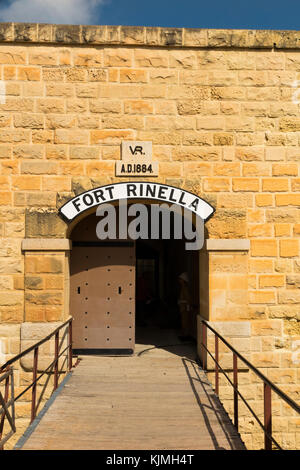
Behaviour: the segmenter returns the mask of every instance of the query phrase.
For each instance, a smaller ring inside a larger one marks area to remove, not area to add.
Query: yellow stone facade
[[[115,177],[115,162],[120,159],[121,140],[152,141],[154,160],[159,162],[159,177],[153,180],[190,190],[216,207],[216,212],[206,225],[208,240],[233,240],[229,248],[208,248],[201,253],[200,313],[225,335],[238,350],[294,400],[299,400],[300,390],[300,127],[300,51],[296,32],[144,28],[97,26],[65,26],[0,23],[0,75],[4,89],[0,109],[0,363],[18,353],[23,323],[58,323],[68,318],[69,249],[49,243],[46,248],[24,248],[24,239],[68,240],[70,230],[57,214],[60,206],[75,195],[89,189],[121,180]],[[300,448],[299,421],[281,401],[273,398],[275,437],[289,448]],[[241,405],[241,433],[248,448],[261,448],[264,437]],[[242,371],[241,387],[252,404],[262,411],[262,386],[252,373]],[[232,390],[221,382],[221,399],[232,413]],[[249,248],[238,248],[234,241],[249,240]],[[224,363],[231,367],[231,358],[224,353]]]

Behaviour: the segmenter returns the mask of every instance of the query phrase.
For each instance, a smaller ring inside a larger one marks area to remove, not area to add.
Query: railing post
[[[206,370],[207,366],[207,350],[206,352],[207,344],[207,330],[206,326],[204,322],[202,322],[202,347],[201,345],[202,353],[202,364],[203,370]]]
[[[237,430],[238,430],[238,394],[237,390],[238,386],[238,373],[237,362],[237,358],[236,354],[233,353],[233,383],[235,388],[234,389],[234,424]]]
[[[219,348],[218,337],[219,336],[215,335],[215,375],[215,391],[216,395],[219,395],[219,365],[218,367],[219,361]]]
[[[54,389],[55,391],[58,387],[58,363],[59,345],[59,330],[55,335],[55,357],[54,376]]]
[[[68,356],[69,362],[68,366],[69,368],[69,372],[72,368],[72,320],[70,320],[69,325],[69,352]]]
[[[10,376],[8,375],[5,380],[4,400],[5,404],[6,403],[8,402],[9,392],[9,378]],[[0,423],[0,442],[2,437],[3,432],[5,417],[5,413],[3,413]],[[0,450],[4,450],[4,446],[2,446],[1,445]],[[6,370],[8,371],[10,368],[9,366]],[[2,372],[4,372],[3,370]]]
[[[32,395],[31,414],[31,423],[32,423],[36,416],[36,386],[37,384],[35,383],[37,378],[38,358],[38,348],[37,346],[34,350],[34,354],[33,371],[33,378]]]
[[[271,388],[268,384],[264,383],[264,417],[265,439],[265,450],[272,450],[272,440],[268,437],[266,433],[268,433],[270,437],[272,434],[272,421],[271,400]]]

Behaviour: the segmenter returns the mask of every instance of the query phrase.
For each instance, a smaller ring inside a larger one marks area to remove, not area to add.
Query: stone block
[[[126,129],[128,128],[132,130],[139,129],[144,129],[144,117],[142,116],[122,116],[120,117],[114,116],[110,117],[102,117],[102,128],[105,129]]]
[[[112,44],[119,44],[120,42],[120,26],[106,26],[106,37],[107,43]]]
[[[252,362],[259,368],[268,368],[266,369],[273,368],[279,368],[280,366],[280,356],[278,353],[274,352],[253,352],[251,355]]]
[[[159,45],[160,43],[160,28],[156,27],[147,27],[146,30],[146,36],[145,43],[152,46],[155,45]]]
[[[299,319],[292,318],[294,319],[284,319],[284,334],[289,336],[290,338],[292,337],[296,337],[299,342],[298,338],[300,338],[300,323]],[[294,362],[298,361],[298,360],[300,356],[300,351],[298,347],[295,351],[294,356]],[[293,347],[293,342],[292,345]]]
[[[278,293],[278,303],[281,304],[299,304],[300,302],[300,292],[294,289],[290,289],[288,290],[280,290]]]
[[[266,222],[283,223],[294,223],[299,221],[299,215],[297,209],[285,208],[283,209],[272,209],[266,210]]]
[[[57,165],[55,162],[39,161],[22,161],[21,164],[21,173],[26,174],[40,175],[45,174],[56,174],[57,170]]]
[[[206,225],[211,238],[216,238],[233,239],[246,238],[246,211],[242,209],[220,209],[214,214],[214,218],[208,221]],[[204,190],[208,190],[207,188]]]
[[[14,27],[13,23],[9,22],[5,23],[1,23],[0,28],[0,40],[4,42],[8,42],[13,40],[14,38]]]
[[[234,145],[234,134],[226,132],[221,132],[217,133],[214,133],[213,137],[213,141],[214,145],[221,145],[223,146]]]
[[[273,206],[273,195],[271,194],[256,194],[255,198],[255,202],[258,207],[262,207]]]
[[[252,322],[252,335],[256,336],[278,336],[278,337],[282,336],[282,321],[280,320],[257,320]]]
[[[298,309],[297,305],[274,305],[276,306],[272,306],[268,307],[269,314],[269,318],[285,318],[287,319],[292,318],[296,318],[299,316],[298,313],[299,309]]]
[[[86,147],[82,146],[78,147],[76,146],[72,146],[70,150],[70,158],[73,159],[88,159],[86,160],[95,159],[99,159],[99,149],[95,147]]]
[[[9,47],[4,45],[1,49],[0,56],[0,63],[8,65],[9,64],[20,64],[25,65],[26,63],[26,53],[25,48],[17,48],[17,49]]]
[[[287,287],[291,289],[300,288],[300,275],[296,274],[290,274],[286,276],[286,283]]]
[[[101,25],[93,26],[87,25],[89,26],[83,25],[82,28],[82,42],[88,44],[102,44],[106,42],[106,27]]]
[[[192,69],[196,67],[197,62],[197,58],[195,52],[190,50],[174,50],[173,52],[172,50],[169,59],[169,66],[179,68],[177,67],[183,68]]]
[[[138,88],[138,90],[140,94],[135,94],[137,95],[132,97],[137,98],[141,97],[142,99],[149,98],[153,99],[164,98],[162,99],[167,98],[167,89],[164,85],[160,84],[150,84],[148,85],[141,85],[140,92]]]
[[[278,161],[285,160],[285,157],[286,151],[284,147],[279,147],[281,146],[276,147],[272,146],[273,147],[267,147],[265,150],[265,157],[266,161]]]
[[[213,328],[221,335],[228,338],[250,338],[251,334],[251,323],[248,321],[235,321],[237,322],[230,321],[218,322],[214,321],[212,322],[208,322],[211,327]],[[208,330],[208,337],[214,334]]]
[[[299,255],[299,241],[296,239],[281,239],[279,242],[279,246],[280,256],[285,257],[294,257]]]
[[[43,129],[44,127],[44,116],[39,114],[33,114],[29,115],[15,115],[14,118],[14,125],[17,129],[19,127],[24,128],[39,129]]]
[[[257,192],[259,189],[259,179],[257,178],[248,178],[244,177],[242,178],[233,178],[232,183],[232,184],[233,191],[252,191]]]
[[[53,25],[53,36],[55,41],[59,43],[71,43],[69,44],[75,43],[79,43],[81,39],[81,26],[77,25]]]
[[[289,164],[273,164],[272,168],[272,172],[273,176],[298,176],[298,165],[296,164],[291,163]]]
[[[54,275],[48,275],[44,277],[45,287],[46,290],[49,289],[63,290],[64,288],[64,278],[62,275],[58,275],[56,274]]]
[[[79,98],[98,98],[98,88],[97,83],[81,83],[76,85],[76,96]]]
[[[121,114],[121,103],[120,101],[112,100],[99,100],[95,99],[97,100],[92,100],[90,103],[90,110],[92,113],[115,114],[113,113]],[[125,100],[125,113],[126,111],[126,104],[127,102]],[[138,113],[132,113],[135,114],[140,114]]]
[[[62,98],[39,98],[41,99],[37,99],[37,111],[41,113],[64,113],[65,110],[64,101]]]
[[[88,72],[88,80],[92,82],[105,82],[107,81],[107,77],[108,71],[105,69],[97,68],[99,69],[89,69]],[[72,77],[74,81],[85,81],[85,70],[79,69],[75,69],[77,72],[77,80],[74,80],[75,79],[75,75],[73,76],[69,75],[69,80]],[[80,73],[81,75],[78,74]]]
[[[42,50],[34,47],[34,48],[30,49],[29,56],[29,64],[32,65],[40,65],[44,66],[48,65],[53,66],[58,65],[58,55],[54,51],[49,48],[43,48]]]
[[[300,194],[296,193],[287,193],[285,194],[276,194],[275,197],[276,206],[295,206],[299,207],[300,205]]]
[[[3,306],[9,306],[22,305],[23,303],[23,297],[22,292],[14,291],[16,292],[7,292],[3,291],[5,292],[1,292],[0,297],[0,305]]]
[[[179,28],[161,28],[160,31],[160,45],[165,46],[181,46],[183,41],[183,30]]]
[[[264,272],[266,273],[273,272],[273,260],[271,259],[250,259],[249,262],[249,268],[250,272],[259,273]]]
[[[145,100],[128,100],[124,102],[124,112],[127,114],[140,114],[145,115],[154,113],[153,112],[153,104]],[[121,104],[117,103],[118,107]]]
[[[104,54],[104,66],[119,67],[128,67],[132,66],[133,57],[132,59],[133,54],[131,50],[129,49],[122,49],[119,48],[115,49],[105,49]]]
[[[255,237],[271,237],[273,234],[273,228],[271,224],[250,224],[248,230],[248,235],[250,238]]]
[[[25,228],[25,234],[26,238],[64,238],[66,229],[66,225],[57,214],[56,211],[36,209],[26,209]]]
[[[145,28],[141,26],[124,26],[124,25],[120,27],[120,43],[123,44],[135,45],[136,44],[144,44],[145,42]]]
[[[110,176],[113,172],[115,167],[114,162],[106,161],[98,161],[100,162],[95,162],[87,163],[86,167],[87,169],[87,173],[91,176],[107,175]]]
[[[123,140],[134,140],[133,130],[93,130],[92,129],[90,137],[92,146],[94,144],[105,143],[109,144],[109,143],[113,144],[120,143],[122,139]]]
[[[266,287],[280,287],[284,286],[285,282],[285,276],[282,274],[267,274],[265,275],[260,275],[259,278],[259,287],[263,288]]]
[[[41,69],[38,67],[18,67],[17,72],[18,79],[24,81],[22,80],[33,81],[40,81],[41,79]]]
[[[28,306],[28,304],[41,305],[61,305],[63,301],[62,294],[61,292],[48,292],[44,291],[40,292],[32,292],[27,290],[25,293],[25,301]]]
[[[196,47],[206,47],[208,44],[207,30],[206,29],[186,28],[185,30],[184,28],[183,42],[184,40],[183,45],[187,47],[187,46]]]
[[[0,324],[0,338],[16,338],[20,337],[20,325],[16,325],[10,324],[11,325]]]
[[[203,190],[209,192],[228,191],[230,187],[230,182],[229,178],[224,178],[218,177],[220,178],[204,178],[203,185]]]
[[[38,42],[45,43],[49,42],[48,43],[52,42],[52,26],[54,25],[50,24],[43,24],[41,23],[37,25],[38,27]]]
[[[71,189],[71,181],[70,177],[58,176],[44,176],[46,177],[42,177],[42,190],[45,191],[51,191],[55,193],[58,191],[70,191]],[[56,194],[50,194],[48,196],[49,198],[53,196],[56,198]]]
[[[274,228],[275,234],[276,237],[280,237],[284,236],[289,237],[291,234],[291,228],[290,224],[282,224],[278,223],[280,224],[274,224]]]
[[[82,162],[77,162],[79,161],[74,162],[70,161],[72,162],[61,162],[60,169],[60,173],[66,175],[71,175],[73,176],[77,175],[81,175],[85,173],[84,168],[84,166]]]
[[[40,253],[32,253],[28,252],[25,259],[25,271],[28,275],[29,273],[38,274],[44,274],[42,273],[51,274],[59,274],[63,273],[64,267],[64,259],[61,255],[57,255],[51,254],[53,255],[46,254],[42,252]]]
[[[256,290],[254,291],[249,291],[249,302],[253,304],[274,304],[276,303],[276,299],[275,292],[273,291],[269,291],[265,290],[265,291]]]
[[[251,245],[251,252],[252,256],[259,256],[264,257],[273,256],[277,256],[277,244],[276,240],[272,239],[259,239],[257,240],[252,240],[250,241]]]
[[[36,42],[38,37],[38,25],[35,23],[14,23],[14,40],[17,42]]]
[[[54,142],[56,144],[64,144],[83,145],[87,145],[88,143],[88,131],[82,130],[76,130],[76,133],[72,130],[64,129],[56,129],[55,133]]]
[[[25,279],[25,288],[30,290],[34,290],[38,289],[39,290],[44,288],[44,281],[42,277],[38,276],[26,276]]]

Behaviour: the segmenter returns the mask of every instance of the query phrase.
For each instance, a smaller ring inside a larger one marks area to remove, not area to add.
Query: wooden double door
[[[135,343],[135,244],[130,242],[118,243],[76,243],[72,250],[70,270],[70,313],[73,317],[73,350],[83,353],[133,353]]]

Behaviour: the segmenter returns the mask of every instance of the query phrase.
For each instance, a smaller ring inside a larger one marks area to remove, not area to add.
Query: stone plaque
[[[152,176],[150,177],[158,176],[158,162],[152,162],[152,142],[130,141],[123,141],[121,145],[121,161],[116,162],[116,176]]]

